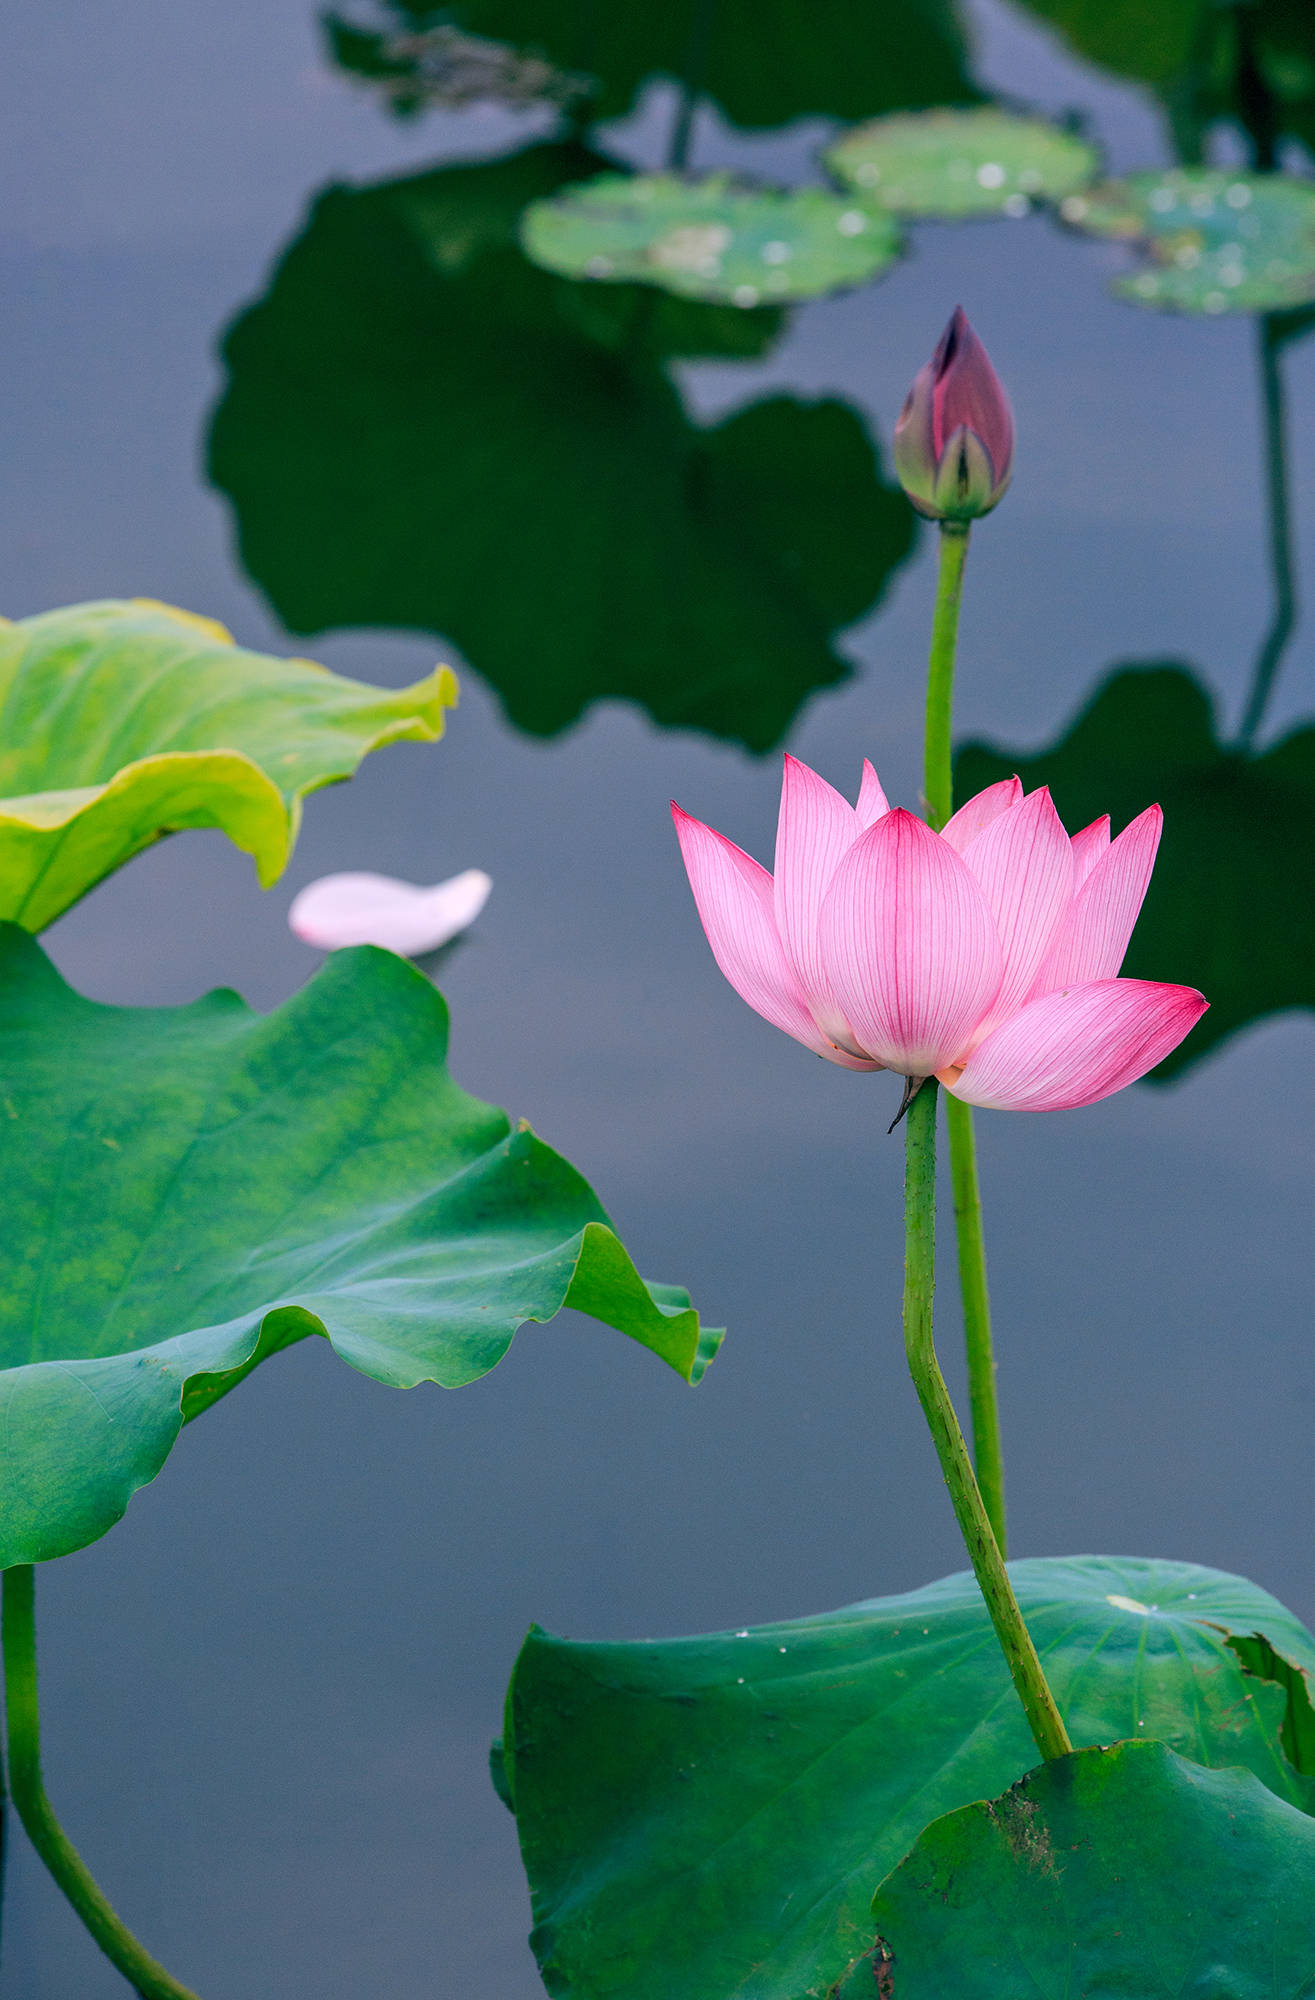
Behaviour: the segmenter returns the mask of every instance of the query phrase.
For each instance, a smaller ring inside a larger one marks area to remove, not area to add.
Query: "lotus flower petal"
[[[776,929],[798,986],[825,1038],[860,1055],[831,993],[818,945],[818,918],[822,901],[842,858],[859,836],[856,812],[834,788],[800,761],[786,754],[776,841],[773,904]]]
[[[998,817],[1023,798],[1023,788],[1020,779],[1014,777],[993,784],[977,794],[955,812],[941,831],[941,837],[962,855],[970,843]]]
[[[436,950],[474,923],[492,888],[491,878],[482,870],[471,869],[430,888],[366,871],[333,874],[312,882],[295,897],[288,914],[289,926],[302,941],[326,951],[369,943],[411,958]]]
[[[887,798],[870,760],[864,760],[861,785],[856,809],[857,829],[861,832],[890,810]]]
[[[1003,977],[989,1016],[977,1029],[978,1039],[1028,997],[1038,972],[1051,949],[1073,896],[1074,868],[1071,842],[1056,812],[1047,789],[1042,787],[1001,813],[964,851],[965,863],[981,885],[999,932],[1003,956]]]
[[[1093,980],[1110,980],[1118,974],[1149,883],[1162,830],[1162,812],[1153,805],[1132,821],[1094,864],[1069,909],[1032,989],[1034,995]]]
[[[901,809],[888,813],[865,832],[842,861],[820,912],[822,957],[838,1001],[861,1046],[885,1065],[910,1075],[930,1074],[953,1060],[992,1001],[1001,979],[1002,961],[997,930],[979,883],[951,847],[915,816]]]
[[[983,346],[960,306],[956,308],[933,357],[932,439],[937,460],[953,448],[955,433],[963,428],[979,439],[988,456],[993,482],[998,482],[997,500],[1011,475],[1014,446],[1014,425],[1008,398]]]
[[[941,1080],[962,1100],[985,1108],[1036,1111],[1076,1108],[1093,1103],[1142,1077],[1182,1040],[1209,1005],[1200,993],[1188,988],[1138,980],[1104,979],[1054,991],[1033,1000],[1001,1024],[975,1050],[960,1073],[944,1072]]]
[[[719,969],[742,999],[764,1018],[825,1058],[851,1069],[873,1069],[880,1064],[855,1057],[831,1045],[817,1027],[780,940],[774,920],[772,876],[730,840],[683,812],[673,801],[672,814],[699,915]]]
[[[1081,832],[1073,835],[1073,864],[1077,872],[1074,879],[1079,889],[1102,856],[1110,852],[1110,815],[1103,812],[1099,819],[1093,819],[1090,826],[1084,826]]]

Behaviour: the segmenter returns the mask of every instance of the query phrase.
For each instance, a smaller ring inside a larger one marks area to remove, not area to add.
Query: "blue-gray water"
[[[507,1673],[530,1620],[579,1636],[671,1633],[786,1617],[913,1585],[962,1564],[951,1515],[904,1371],[898,1327],[900,1147],[885,1137],[895,1084],[825,1067],[749,1013],[717,974],[697,924],[666,816],[670,796],[767,858],[780,766],[611,705],[549,742],[515,733],[474,671],[467,671],[446,741],[381,753],[354,783],[313,799],[289,876],[267,895],[219,836],[185,835],[139,860],[70,915],[49,942],[65,974],[98,998],[179,1001],[222,982],[269,1006],[314,967],[285,926],[295,888],[332,868],[374,867],[424,881],[479,864],[497,885],[476,934],[446,972],[457,1078],[530,1121],[589,1175],[646,1273],[685,1283],[729,1338],[705,1385],[689,1393],[647,1353],[586,1321],[526,1330],[493,1376],[457,1393],[384,1391],[309,1342],[274,1361],[185,1435],[165,1471],[105,1541],[38,1574],[48,1782],[66,1824],[130,1924],[206,2000],[536,1994],[514,1829],[485,1775]],[[221,332],[260,291],[319,190],[505,149],[543,126],[478,109],[401,126],[325,66],[310,8],[243,4],[206,12],[125,0],[111,11],[64,4],[9,20],[0,238],[3,440],[0,603],[10,616],[99,595],[154,595],[225,619],[245,644],[307,652],[357,676],[401,683],[432,663],[433,641],[370,629],[291,638],[236,562],[229,508],[201,473]],[[1139,1087],[1077,1114],[980,1119],[1015,1552],[1153,1552],[1240,1570],[1315,1617],[1308,1509],[1312,1406],[1312,1021],[1296,1012],[1260,1021],[1167,1087]],[[960,732],[1030,751],[1059,733],[1112,662],[1191,660],[1234,727],[1269,607],[1253,324],[1155,317],[1106,294],[1122,256],[1036,221],[918,229],[912,256],[877,287],[806,308],[767,360],[684,369],[687,403],[706,418],[771,391],[841,395],[862,409],[884,450],[907,382],[962,299],[1011,390],[1021,437],[1014,491],[975,537],[961,645]],[[914,801],[933,547],[925,537],[872,620],[846,637],[856,677],[805,707],[789,746],[846,788],[871,753],[893,797]],[[994,3],[976,14],[978,78],[1045,109],[1085,106],[1118,168],[1169,158],[1157,109]],[[5,1889],[3,1987],[18,2000],[111,2000],[123,1991],[16,1835]],[[1315,519],[1315,338],[1287,354],[1298,551]],[[748,138],[702,120],[696,157],[800,178],[824,127]],[[1315,711],[1315,659],[1300,628],[1265,733]],[[658,158],[671,104],[660,88],[611,143],[645,163]],[[957,1326],[947,1270],[941,1345],[952,1356]]]

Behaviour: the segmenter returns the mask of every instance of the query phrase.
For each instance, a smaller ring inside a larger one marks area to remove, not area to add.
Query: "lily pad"
[[[522,219],[521,239],[527,254],[542,267],[572,278],[642,281],[683,296],[745,306],[815,297],[873,280],[895,260],[902,246],[898,229],[887,216],[813,188],[784,192],[745,184],[724,173],[697,180],[662,173],[633,176],[607,174],[530,205]]]
[[[781,328],[781,308],[710,305],[645,286],[574,283],[530,264],[515,235],[525,205],[607,164],[579,145],[553,145],[366,188],[328,192],[281,264],[266,298],[243,315],[225,342],[230,381],[211,430],[211,474],[235,505],[242,560],[289,628],[302,633],[366,626],[441,633],[496,690],[512,723],[538,737],[566,729],[595,700],[634,701],[659,725],[697,729],[762,752],[778,742],[806,697],[852,672],[833,636],[873,608],[914,543],[913,517],[901,491],[886,482],[862,416],[841,401],[769,397],[708,426],[690,420],[668,370],[673,358],[761,356]]]
[[[0,1567],[63,1555],[100,1537],[164,1463],[181,1427],[274,1351],[317,1333],[359,1372],[390,1386],[465,1385],[497,1365],[522,1322],[548,1320],[568,1304],[601,1319],[653,1350],[688,1382],[700,1376],[721,1336],[702,1330],[684,1292],[643,1284],[586,1182],[526,1128],[460,1090],[445,1071],[447,1010],[427,979],[396,955],[366,947],[334,954],[307,987],[265,1018],[225,991],[164,1011],[99,1006],[70,991],[24,931],[0,926],[0,1187],[6,1219],[0,1267]]]
[[[1192,167],[1136,174],[1066,198],[1059,208],[1064,221],[1089,234],[1135,242],[1150,259],[1145,268],[1114,282],[1116,294],[1149,306],[1211,316],[1229,312],[1265,313],[1294,308],[1315,299],[1315,183],[1282,174],[1257,174]]]
[[[445,666],[421,683],[397,691],[360,684],[305,660],[275,658],[238,648],[221,624],[140,599],[79,605],[0,625],[0,915],[39,932],[113,870],[166,833],[189,827],[218,827],[254,858],[262,887],[277,879],[291,854],[306,793],[351,775],[367,752],[402,739],[436,740],[458,690]]]
[[[1036,1762],[1036,1752],[973,1578],[962,1574],[909,1593],[794,1622],[694,1638],[613,1644],[571,1642],[532,1630],[509,1688],[504,1763],[534,1905],[533,1943],[548,1992],[588,2000],[794,2000],[826,1993],[871,1946],[870,1897],[932,1817],[1008,1786]],[[1305,1806],[1313,1785],[1285,1756],[1284,1718],[1315,1664],[1315,1641],[1280,1604],[1250,1583],[1209,1569],[1149,1560],[1088,1557],[1011,1563],[1011,1576],[1075,1743],[1157,1737],[1204,1765],[1243,1765],[1288,1804]],[[1291,1666],[1283,1684],[1247,1675],[1228,1641],[1259,1632]]]
[[[960,800],[1000,778],[1018,774],[1029,789],[1048,783],[1065,823],[1078,828],[1109,811],[1116,832],[1153,801],[1164,808],[1164,831],[1154,875],[1122,969],[1129,977],[1180,980],[1206,993],[1212,1004],[1190,1039],[1150,1074],[1153,1082],[1179,1075],[1250,1023],[1285,1008],[1315,1006],[1315,770],[1315,726],[1304,724],[1258,755],[1221,741],[1211,696],[1187,666],[1168,662],[1124,666],[1110,674],[1055,743],[1024,755],[1004,744],[968,743],[956,753],[955,790]]]
[[[827,167],[868,205],[911,217],[957,219],[1000,214],[1022,218],[1037,204],[1058,201],[1091,183],[1100,167],[1099,153],[1087,141],[1046,121],[988,107],[960,110],[941,109],[873,120],[848,132],[823,155]]]
[[[968,1805],[929,1826],[874,1899],[872,1918],[880,1940],[870,1961],[841,1987],[842,2000],[868,2000],[886,1978],[901,2000],[992,2000],[1024,1989],[1038,2000],[1069,2000],[1072,1995],[1135,1995],[1138,2000],[1181,2000],[1188,1994],[1242,2000],[1306,2000],[1315,1981],[1315,1822],[1278,1798],[1247,1771],[1201,1769],[1160,1743],[1134,1741],[1083,1750],[1030,1773],[1002,1797]]]

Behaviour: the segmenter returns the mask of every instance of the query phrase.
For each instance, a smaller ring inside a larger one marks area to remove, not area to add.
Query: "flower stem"
[[[972,1108],[951,1097],[946,1101],[975,1464],[990,1522],[1001,1551],[1006,1547],[1003,1459]],[[953,812],[952,743],[954,678],[959,614],[970,524],[940,524],[939,574],[928,669],[925,736],[925,791],[930,825],[940,830]]]
[[[936,1173],[935,1142],[938,1086],[929,1078],[911,1104],[906,1118],[906,1246],[904,1322],[907,1359],[970,1560],[1037,1747],[1046,1761],[1068,1754],[1072,1747],[1008,1577],[935,1352],[932,1320],[934,1281]]]
[[[947,1093],[946,1106],[966,1355],[975,1471],[993,1534],[1002,1555],[1007,1554],[1004,1472],[994,1354],[972,1107]]]
[[[963,575],[970,533],[969,523],[941,522],[940,531],[938,580],[929,658],[924,756],[924,787],[930,825],[939,832],[953,812],[951,750],[955,661]]]
[[[11,1791],[18,1817],[42,1860],[98,1945],[144,2000],[197,2000],[196,1994],[169,1975],[123,1925],[62,1830],[47,1798],[41,1773],[34,1608],[34,1573],[32,1565],[9,1568],[3,1574],[3,1648]]]
[[[1288,464],[1286,403],[1281,369],[1282,315],[1261,315],[1257,323],[1265,449],[1264,460],[1269,552],[1274,606],[1272,619],[1253,665],[1251,685],[1237,747],[1249,750],[1260,729],[1280,667],[1296,626],[1296,582]]]

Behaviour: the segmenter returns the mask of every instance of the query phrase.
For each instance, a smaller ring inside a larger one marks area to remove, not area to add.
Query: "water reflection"
[[[513,74],[527,62],[546,61],[555,80],[585,80],[578,111],[592,121],[624,115],[654,77],[680,78],[694,95],[710,98],[731,122],[743,128],[773,128],[810,114],[857,120],[887,110],[976,101],[981,94],[969,80],[963,32],[953,0],[814,0],[805,13],[789,0],[674,0],[661,7],[603,6],[596,0],[464,0],[435,6],[431,0],[382,0],[372,9],[326,16],[331,53],[342,68],[380,86],[396,110],[415,111],[427,101],[450,101],[453,31],[507,45],[502,60]]]
[[[289,629],[304,634],[345,626],[412,628],[450,639],[498,691],[512,721],[537,736],[551,735],[607,695],[640,702],[656,722],[699,728],[763,751],[780,740],[805,695],[849,676],[831,636],[869,610],[912,545],[914,530],[903,495],[885,484],[862,419],[846,403],[779,396],[741,408],[710,430],[691,424],[664,364],[677,357],[760,355],[778,333],[780,313],[678,301],[638,287],[573,284],[530,266],[514,239],[525,203],[608,163],[569,142],[322,197],[263,300],[240,318],[224,343],[231,381],[212,425],[210,473],[235,504],[243,562]]]

